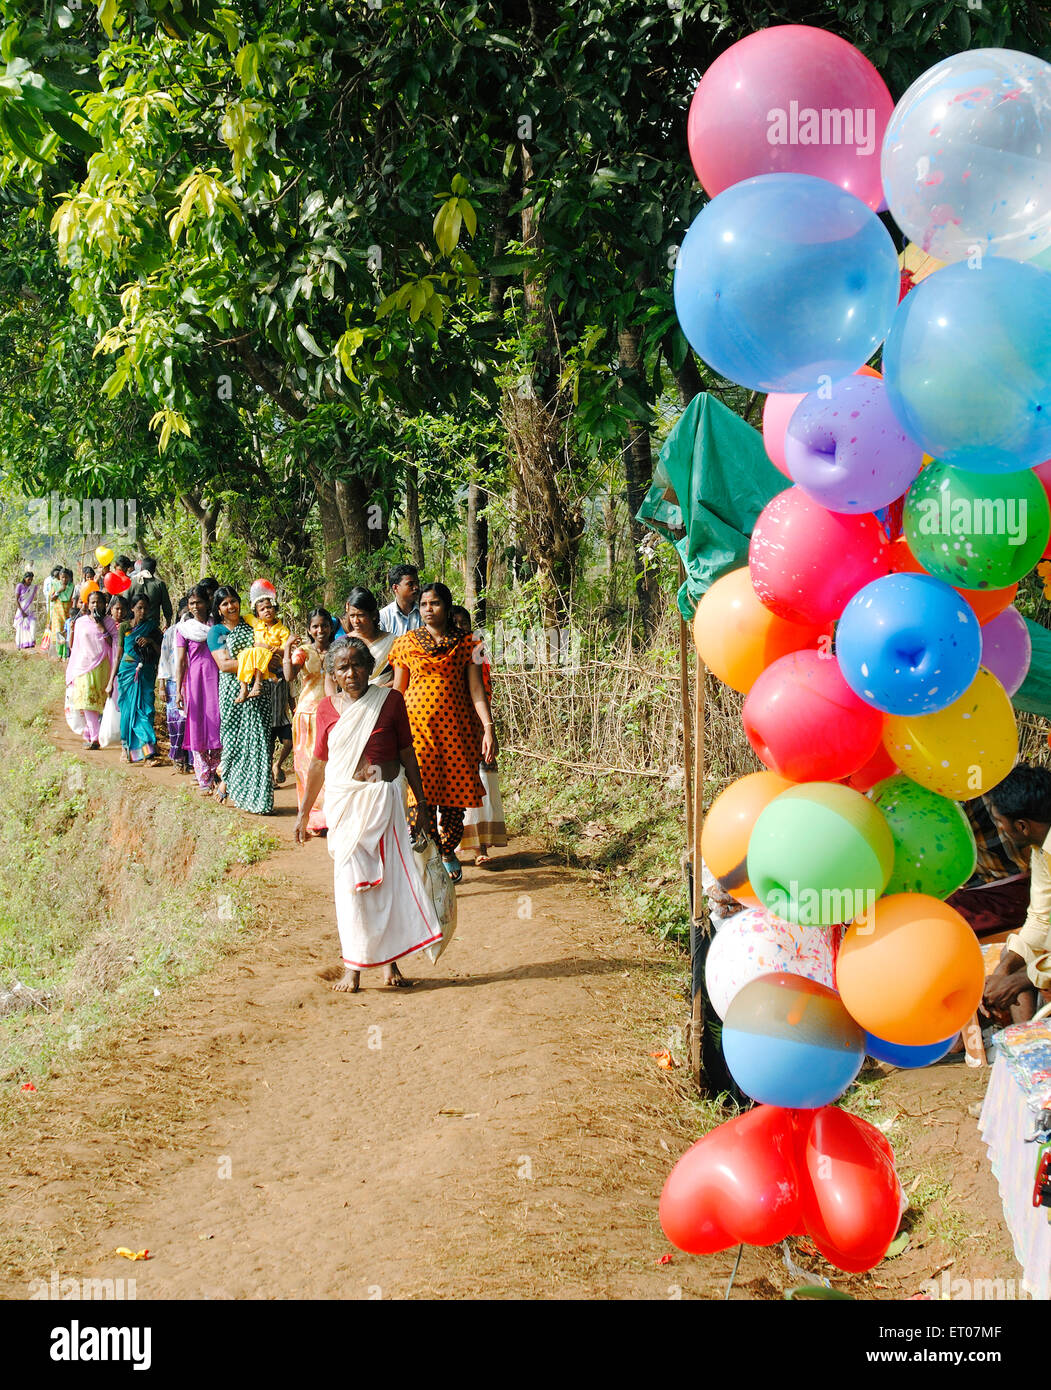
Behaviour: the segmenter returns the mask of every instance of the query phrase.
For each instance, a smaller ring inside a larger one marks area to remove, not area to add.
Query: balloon
[[[693,620],[693,635],[698,654],[717,678],[741,693],[747,693],[758,677],[773,661],[784,655],[816,644],[823,629],[818,624],[801,625],[779,618],[760,602],[753,589],[748,568],[744,567],[724,575],[715,582],[698,603]]]
[[[913,1069],[931,1065],[947,1055],[955,1040],[955,1035],[924,1047],[911,1047],[890,1043],[866,1032],[866,1054],[876,1060],[904,1069]]]
[[[868,762],[848,779],[849,786],[862,793],[866,792],[877,783],[895,774],[898,770],[881,742]]]
[[[761,909],[747,909],[728,919],[711,944],[705,958],[705,982],[712,1005],[719,1017],[723,1018],[731,1001],[743,986],[761,975],[783,973],[812,979],[829,988],[834,987],[835,972],[833,935],[821,927],[792,925]]]
[[[876,68],[853,45],[825,30],[804,25],[784,25],[758,31],[737,42],[709,66],[693,95],[688,120],[688,143],[696,175],[710,197],[746,178],[769,173],[804,173],[832,182],[877,210],[883,197],[879,166],[882,140],[894,103]]]
[[[899,1226],[903,1208],[902,1189],[895,1170],[893,1151],[880,1131],[860,1118],[841,1109],[828,1107],[813,1115],[797,1164],[801,1211],[808,1234],[826,1259],[844,1271],[857,1272],[870,1269],[883,1258]]]
[[[711,1254],[742,1243],[772,1246],[796,1232],[800,1217],[795,1177],[793,1116],[786,1110],[761,1106],[724,1123],[692,1145],[674,1166],[663,1187],[659,1209],[660,1223],[671,1244],[690,1254]]]
[[[882,154],[882,175],[888,203],[897,225],[922,249],[943,262],[973,257],[976,246],[983,254],[1025,260],[1051,245],[1051,65],[1031,55],[1004,49],[979,49],[956,54],[936,64],[914,82],[897,104],[886,131]]]
[[[905,495],[904,532],[910,549],[928,573],[951,584],[969,588],[1002,587],[1020,580],[1040,559],[1051,531],[1051,509],[1041,483],[1031,470],[998,475],[978,473],[936,462],[924,469]]]
[[[890,829],[878,808],[856,790],[833,783],[809,783],[783,792],[758,814],[749,844],[748,873],[755,893],[773,913],[787,921],[813,926],[830,926],[870,915],[890,876],[894,862],[894,844]]]
[[[871,801],[883,815],[894,841],[894,868],[884,890],[889,894],[919,893],[940,899],[946,898],[967,882],[974,872],[976,864],[976,847],[974,834],[967,816],[958,804],[918,784],[901,773],[880,783],[871,790]]]
[[[887,716],[883,741],[886,749],[903,773],[931,790],[955,800],[965,800],[991,790],[1008,774],[1017,756],[1017,726],[1011,702],[999,680],[981,667],[968,691],[943,711],[927,715]]]
[[[747,878],[746,863],[749,841],[756,819],[765,806],[794,784],[769,770],[746,775],[730,784],[713,802],[703,822],[701,844],[702,859],[723,888],[738,901],[754,907],[761,906]]]
[[[983,993],[984,969],[980,947],[968,923],[953,907],[925,894],[904,893],[885,897],[878,902],[871,921],[847,929],[837,960],[837,984],[844,1006],[863,1029],[891,1043],[924,1047],[956,1034],[975,1011]]]
[[[1018,583],[1003,588],[970,590],[957,587],[956,591],[974,611],[980,625],[984,625],[1006,609],[1012,602],[1017,592]],[[890,568],[893,573],[928,573],[912,554],[904,537],[900,537],[890,543]]]
[[[806,393],[769,393],[764,403],[762,419],[762,429],[765,449],[771,461],[785,476],[789,477],[785,453],[785,442],[788,425],[796,408],[806,397]]]
[[[892,574],[874,581],[858,592],[845,609],[836,630],[836,657],[845,681],[856,694],[879,710],[896,714],[928,713],[943,709],[965,692],[977,674],[982,647],[981,629],[972,610],[949,585],[924,574]]]
[[[1049,501],[1051,504],[1051,460],[1046,460],[1032,468],[1033,472],[1040,482]],[[1042,558],[1048,558],[1051,553],[1051,540],[1045,549]]]
[[[874,515],[850,516],[829,512],[797,488],[790,488],[774,497],[762,510],[755,524],[749,546],[749,570],[756,595],[773,613],[792,622],[824,624],[838,618],[846,604],[862,586],[888,573],[889,558],[887,538]]]
[[[727,1066],[740,1089],[762,1104],[811,1110],[830,1103],[843,1093],[859,1073],[865,1056],[864,1034],[845,1009],[835,991],[812,980],[785,973],[771,973],[745,984],[729,1003],[720,1038]]]
[[[852,373],[872,355],[888,332],[898,299],[899,270],[891,238],[874,213],[857,199],[823,180],[800,174],[771,174],[738,183],[719,194],[702,209],[684,237],[674,272],[674,302],[682,331],[699,355],[719,374],[757,391],[785,393],[814,390],[825,376],[834,380]]]
[[[1009,697],[1013,696],[1022,685],[1029,671],[1032,653],[1032,640],[1025,620],[1015,607],[1011,606],[988,623],[982,630],[982,643],[981,664],[999,679]]]
[[[1029,469],[1051,456],[1051,273],[995,256],[986,256],[980,270],[953,264],[933,273],[908,294],[897,309],[883,352],[883,371],[891,406],[905,432],[936,460],[981,473],[1008,473]]]
[[[103,577],[103,588],[111,595],[124,594],[131,586],[131,579],[121,571],[111,571]]]
[[[922,452],[902,430],[890,406],[883,380],[852,376],[807,395],[792,415],[783,444],[788,475],[817,503],[833,512],[868,513],[890,504],[903,494],[920,471]]]
[[[833,657],[814,651],[799,651],[776,660],[756,681],[745,700],[741,716],[746,734],[755,753],[767,767],[794,782],[833,781],[849,777],[872,757],[882,736],[884,716],[849,690]]]
[[[114,556],[114,550],[99,545],[95,550],[94,554],[97,562],[104,566],[112,563]]]

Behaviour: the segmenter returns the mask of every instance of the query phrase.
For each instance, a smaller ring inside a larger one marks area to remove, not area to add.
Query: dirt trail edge
[[[0,1273],[0,1294],[25,1298],[32,1279],[135,1277],[136,1297],[212,1298],[470,1296],[675,1297],[683,1275],[658,1264],[668,1248],[657,1223],[657,1200],[670,1163],[690,1140],[676,1122],[675,1082],[648,1057],[681,1014],[681,967],[657,943],[615,923],[586,877],[549,863],[535,845],[516,841],[487,871],[466,866],[456,939],[436,967],[416,957],[403,964],[416,988],[390,991],[369,971],[359,995],[336,995],[316,975],[338,961],[330,861],[324,841],[293,845],[295,790],[291,782],[278,792],[276,816],[243,820],[274,832],[282,847],[259,868],[267,929],[176,994],[97,1056],[44,1084],[28,1101],[25,1127],[3,1140],[3,1216],[31,1229],[33,1257]],[[52,735],[62,749],[116,765],[116,749],[87,755],[59,720]],[[175,791],[190,783],[167,768],[122,770]],[[113,1254],[118,1246],[150,1250],[150,1260],[131,1264]]]

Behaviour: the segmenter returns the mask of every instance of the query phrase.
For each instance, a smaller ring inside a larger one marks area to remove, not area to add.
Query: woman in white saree
[[[436,911],[415,865],[400,779],[402,770],[418,801],[426,802],[402,696],[392,688],[369,684],[374,662],[368,645],[357,637],[333,643],[324,662],[338,693],[319,702],[316,714],[316,739],[302,804],[310,807],[324,784],[328,849],[334,863],[334,891],[344,973],[333,988],[342,992],[357,992],[361,969],[382,965],[387,986],[404,986],[411,983],[401,975],[396,961],[437,941],[442,937]],[[306,843],[309,831],[302,810],[294,827],[298,843]]]

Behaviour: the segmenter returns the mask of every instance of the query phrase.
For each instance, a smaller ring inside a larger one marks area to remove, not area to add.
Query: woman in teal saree
[[[154,730],[154,708],[155,688],[161,636],[158,624],[147,616],[148,604],[144,598],[139,598],[132,607],[132,626],[125,636],[123,654],[118,666],[117,680],[121,738],[123,753],[132,763],[151,762],[156,758],[156,738]]]

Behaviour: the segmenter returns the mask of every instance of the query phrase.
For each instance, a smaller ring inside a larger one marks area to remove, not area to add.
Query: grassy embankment
[[[188,785],[160,789],[90,759],[58,751],[47,736],[62,697],[61,669],[43,658],[0,654],[0,919],[0,1121],[22,1084],[75,1062],[77,1053],[102,1041],[110,1027],[148,1009],[168,989],[207,966],[251,925],[250,897],[228,873],[265,856],[273,842],[266,832],[242,827],[196,796]]]

